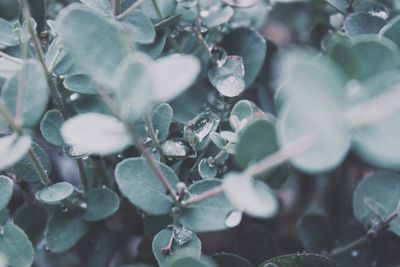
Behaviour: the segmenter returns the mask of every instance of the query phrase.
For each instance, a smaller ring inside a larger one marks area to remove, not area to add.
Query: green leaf
[[[14,31],[13,24],[1,18],[0,19],[0,47],[14,46],[18,44],[19,44],[19,40],[18,36]]]
[[[266,218],[273,217],[278,212],[279,206],[278,200],[274,192],[269,187],[259,180],[254,180],[240,173],[229,173],[224,177],[222,185],[227,198],[234,204],[239,211],[243,211],[248,214],[255,217]]]
[[[142,45],[138,44],[137,47],[138,51],[145,53],[149,56],[154,59],[158,58],[162,52],[166,44],[167,36],[166,32],[164,31],[158,31],[156,34],[156,38],[152,44]]]
[[[68,72],[69,72],[71,68],[73,68],[74,63],[74,59],[70,52],[69,54],[67,50],[64,46],[63,42],[61,37],[57,37],[57,38],[53,40],[48,49],[45,57],[46,65],[49,69],[53,67],[53,72],[58,75],[64,75]]]
[[[146,16],[152,20],[160,21],[164,18],[171,16],[174,12],[176,8],[177,3],[176,0],[155,0],[156,3],[160,10],[161,14],[158,14],[158,13],[155,7],[152,2],[153,1],[144,1],[141,6],[142,11],[146,14]]]
[[[113,23],[106,18],[90,10],[79,4],[72,4],[62,10],[56,20],[56,27],[58,32],[63,39],[65,45],[71,55],[76,59],[75,63],[89,74],[95,79],[106,84],[111,81],[120,62],[122,62],[126,55],[126,47],[123,40],[124,36],[119,28]],[[92,45],[96,42],[96,46]]]
[[[22,124],[26,127],[33,127],[38,123],[47,107],[48,99],[48,85],[46,76],[40,64],[37,60],[30,59],[25,62],[20,71],[15,74],[10,80],[7,80],[1,92],[1,95],[11,115],[15,117],[19,89],[22,89],[23,95],[21,106]],[[22,77],[22,84],[20,87],[20,77]]]
[[[192,240],[181,246],[179,246],[175,241],[172,246],[172,252],[169,256],[162,253],[162,249],[167,246],[169,242],[172,235],[172,230],[163,230],[157,234],[154,238],[152,244],[153,253],[157,260],[158,264],[162,267],[168,267],[177,260],[182,258],[191,257],[196,259],[200,259],[201,251],[201,243],[198,237],[194,236]]]
[[[353,206],[354,214],[358,221],[369,227],[377,220],[384,220],[391,214],[397,211],[400,199],[400,176],[395,173],[384,171],[378,171],[368,176],[358,184],[353,196]],[[389,223],[389,230],[400,236],[400,218],[398,217]]]
[[[26,154],[19,160],[13,165],[13,171],[17,176],[19,178],[26,182],[31,182],[40,181],[41,179],[40,175],[38,174],[35,166],[29,156]],[[36,155],[37,155],[40,162],[46,172],[50,175],[51,169],[51,163],[48,155],[46,151],[41,148],[40,146],[35,143],[32,143],[32,148]]]
[[[60,130],[63,123],[64,123],[64,119],[60,111],[53,109],[52,110],[48,110],[43,117],[40,124],[40,130],[43,137],[47,142],[53,145],[57,146],[61,146],[65,143],[64,142],[61,136]]]
[[[156,37],[156,32],[154,27],[152,23],[140,9],[135,9],[128,14],[122,19],[122,23],[125,27],[130,35],[133,42],[141,44],[152,44]]]
[[[106,155],[118,152],[131,143],[130,136],[122,123],[122,122],[111,116],[95,113],[86,113],[74,117],[66,121],[61,128],[61,135],[67,144],[78,147],[83,151],[87,151],[91,153],[102,155]]]
[[[23,230],[27,234],[29,238],[32,242],[36,242],[38,238],[42,235],[45,229],[47,221],[47,213],[45,209],[41,205],[37,203],[26,203],[19,207],[16,211],[13,217],[13,222]]]
[[[13,224],[8,224],[3,227],[3,232],[0,236],[0,253],[6,258],[8,266],[19,267],[30,267],[34,260],[34,250],[32,244],[29,240],[26,234],[17,226]]]
[[[268,116],[257,106],[252,102],[248,100],[239,100],[234,106],[231,111],[229,120],[231,128],[238,132],[239,132],[252,122],[259,119],[268,119],[272,120],[272,118],[268,118]]]
[[[198,59],[192,55],[176,54],[175,54],[160,58],[152,64],[151,68],[154,86],[154,100],[158,102],[166,102],[180,95],[190,86],[194,83],[201,69],[200,63]]]
[[[165,215],[159,216],[144,215],[143,220],[143,226],[145,235],[151,240],[155,237],[154,236],[164,229],[165,229],[165,227],[171,224],[172,224],[172,220],[171,216],[169,214]]]
[[[244,91],[245,87],[244,77],[245,73],[244,69],[243,60],[240,56],[228,56],[226,61],[223,66],[213,66],[208,72],[208,76],[209,80],[214,87],[223,95],[229,97],[234,97],[240,95]]]
[[[198,171],[201,178],[206,179],[212,179],[216,177],[218,172],[216,165],[212,162],[213,158],[211,158],[211,162],[209,158],[204,158],[199,162],[198,167]]]
[[[301,267],[337,267],[336,263],[330,258],[322,255],[306,253],[299,253],[295,254],[291,254],[277,257],[270,260],[260,265],[260,267],[270,267],[270,262],[280,267],[294,267],[292,266]]]
[[[253,83],[260,72],[265,60],[267,51],[267,44],[263,36],[258,33],[258,32],[251,28],[237,28],[229,33],[223,40],[221,46],[225,48],[229,55],[236,55],[242,57],[244,66],[244,72],[245,88],[249,88]]]
[[[171,198],[167,195],[163,186],[157,175],[154,172],[145,159],[141,158],[131,158],[124,160],[117,165],[115,172],[116,181],[121,192],[126,197],[127,197],[132,204],[146,212],[153,215],[160,215],[167,214],[172,207],[172,203]],[[162,172],[174,188],[179,180],[174,171],[166,165],[162,163],[158,163]]]
[[[227,4],[236,7],[245,8],[250,7],[256,4],[258,0],[222,0]]]
[[[11,61],[2,57],[0,57],[0,78],[4,78],[5,80],[10,79],[15,75],[15,73],[19,71],[21,67],[22,62],[21,59],[14,57],[9,56],[11,57],[13,61]]]
[[[31,145],[31,137],[26,135],[20,136],[13,134],[14,135],[4,136],[0,138],[0,170],[6,169],[22,158],[26,154],[29,149]]]
[[[63,83],[64,87],[69,90],[73,92],[75,92],[83,94],[96,94],[98,93],[96,89],[95,88],[96,85],[88,75],[80,74],[75,74],[71,75],[67,75],[64,80]]]
[[[89,7],[94,9],[106,15],[110,15],[112,11],[110,1],[106,0],[82,0],[80,1]]]
[[[232,226],[226,223],[226,221],[231,213],[237,211],[237,210],[227,198],[223,192],[191,205],[184,210],[179,219],[181,224],[185,227],[195,232],[200,232],[217,231],[226,229],[232,227]],[[217,179],[210,179],[196,182],[189,187],[189,191],[191,195],[197,195],[221,185],[221,180]]]
[[[120,202],[118,195],[113,191],[107,188],[97,188],[92,190],[86,195],[87,207],[84,212],[83,217],[86,221],[98,221],[106,218],[114,214],[118,210]]]
[[[10,178],[6,177],[8,176],[0,175],[0,210],[2,210],[7,207],[8,204],[11,199],[11,198],[13,191],[13,182]]]
[[[400,15],[398,15],[389,21],[389,22],[386,26],[381,29],[380,34],[380,35],[389,39],[394,42],[397,46],[399,49],[400,47],[400,37],[398,34],[398,33],[400,29]]]
[[[121,105],[121,110],[122,116],[137,118],[142,115],[153,101],[154,97],[152,92],[153,84],[150,66],[151,63],[149,58],[144,55],[129,57],[122,62],[117,71],[117,73],[114,79],[114,91]]]
[[[218,253],[211,256],[215,260],[219,267],[251,267],[253,266],[249,261],[242,257],[231,253],[227,253],[223,252],[222,253]]]
[[[333,6],[342,13],[346,14],[349,6],[349,4],[348,0],[324,0]]]
[[[74,193],[74,189],[73,185],[67,182],[61,182],[45,187],[35,193],[35,195],[36,199],[44,203],[51,204],[58,204],[63,200],[67,199],[69,197]]]
[[[158,139],[162,142],[166,140],[169,134],[169,129],[172,122],[173,116],[173,111],[172,107],[168,104],[167,103],[163,103],[156,107],[152,115],[152,123],[155,130],[158,131]]]
[[[221,25],[228,22],[233,16],[234,14],[234,10],[231,6],[227,6],[215,11],[211,9],[207,11],[210,13],[206,16],[202,17],[202,18],[204,22],[207,26],[209,28],[213,28]]]
[[[47,246],[49,250],[55,253],[63,252],[68,250],[74,246],[88,231],[88,227],[81,215],[70,212],[64,212],[58,209],[49,219],[45,236]]]
[[[345,18],[343,25],[343,29],[348,36],[352,37],[363,34],[378,34],[382,27],[386,25],[386,21],[378,16],[375,16],[367,12],[357,12],[351,14]]]
[[[212,261],[208,259],[199,259],[191,257],[186,257],[184,258],[178,259],[172,263],[169,267],[179,267],[183,266],[198,267],[217,267],[217,265]]]

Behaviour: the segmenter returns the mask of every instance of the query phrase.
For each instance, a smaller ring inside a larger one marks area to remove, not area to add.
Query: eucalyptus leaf
[[[57,146],[61,146],[65,143],[64,142],[61,135],[60,130],[64,121],[64,119],[60,111],[54,109],[52,110],[48,110],[43,117],[40,123],[40,130],[43,137],[47,142],[53,145]]]
[[[347,0],[324,0],[333,6],[342,13],[347,13],[347,10],[349,6],[349,1]]]
[[[150,44],[138,44],[137,46],[137,50],[147,54],[149,56],[154,59],[158,58],[162,52],[166,44],[167,36],[166,32],[164,31],[157,31],[156,34],[155,40]]]
[[[96,94],[98,93],[94,86],[96,86],[90,77],[86,75],[82,74],[78,74],[74,75],[67,75],[64,80],[63,83],[64,87],[69,90],[73,92],[75,92],[83,94]]]
[[[9,167],[21,159],[28,151],[31,145],[31,137],[26,135],[20,136],[15,134],[11,135],[0,137],[0,170],[3,170]]]
[[[223,2],[225,2],[227,4],[235,7],[246,8],[250,7],[256,4],[258,0],[223,0]]]
[[[49,47],[45,56],[46,66],[50,69],[52,69],[55,74],[60,75],[64,75],[72,69],[74,64],[74,59],[70,52],[69,54],[64,44],[61,37],[58,37],[53,40],[49,46]]]
[[[152,44],[156,37],[156,32],[154,27],[152,23],[143,12],[141,9],[136,9],[126,15],[122,20],[123,25],[127,30],[131,36],[132,40],[133,41],[140,44]]]
[[[15,73],[19,71],[21,67],[22,61],[18,58],[14,57],[10,57],[12,58],[12,61],[4,58],[2,57],[0,57],[0,78],[9,79],[15,75]]]
[[[208,16],[203,16],[203,20],[207,27],[211,28],[216,27],[228,22],[233,16],[234,14],[234,10],[231,6],[226,6],[217,11],[212,12],[212,10],[210,10],[209,14],[206,15]]]
[[[97,188],[92,190],[86,195],[87,207],[84,212],[83,217],[86,221],[98,221],[106,218],[114,214],[118,210],[120,202],[118,195],[110,189],[106,188]]]
[[[214,66],[210,69],[208,73],[208,77],[212,85],[223,95],[229,97],[234,97],[240,95],[244,91],[245,87],[244,76],[245,74],[243,60],[240,56],[229,56],[228,57],[224,65],[220,67],[218,66]]]
[[[35,193],[35,195],[36,199],[44,203],[51,204],[58,204],[72,195],[74,191],[74,189],[73,185],[67,182],[61,182],[45,187]]]
[[[222,45],[230,55],[236,55],[242,57],[244,66],[244,72],[245,88],[249,88],[253,83],[260,72],[266,58],[267,48],[267,43],[262,35],[261,36],[258,32],[251,28],[237,28],[230,32],[223,40]]]
[[[58,210],[48,219],[47,229],[45,235],[47,246],[49,250],[55,253],[63,252],[68,250],[74,246],[88,231],[88,227],[80,215],[72,212],[65,212]]]
[[[199,259],[191,257],[186,257],[184,258],[178,259],[171,264],[170,267],[191,266],[189,267],[217,267],[217,266],[213,261],[206,259]]]
[[[238,132],[239,132],[243,129],[249,124],[256,120],[260,119],[264,119],[273,120],[270,118],[257,106],[252,102],[248,100],[239,100],[233,107],[230,114],[229,120],[231,128]]]
[[[12,168],[14,173],[22,180],[27,182],[31,182],[40,181],[41,178],[37,171],[35,166],[32,161],[30,157],[26,154],[19,160],[14,164]],[[38,144],[32,142],[32,148],[37,157],[41,164],[44,170],[49,174],[51,173],[51,168],[52,166],[48,155],[46,151],[41,148]]]
[[[397,34],[400,28],[400,15],[399,15],[390,20],[388,24],[380,30],[380,35],[385,37],[389,39],[394,42],[397,46],[399,49],[400,47],[400,38],[398,34]]]
[[[152,1],[144,1],[144,2],[141,6],[142,11],[146,14],[146,16],[150,18],[151,20],[160,21],[164,18],[171,16],[174,12],[176,8],[177,4],[176,0],[155,0],[156,3],[159,8],[160,14],[158,12]]]
[[[1,18],[0,19],[0,47],[4,47],[17,45],[19,43],[19,39],[17,34],[14,31],[14,29],[11,22],[9,22]]]
[[[196,232],[203,232],[224,230],[231,226],[225,222],[231,213],[237,210],[227,198],[223,192],[222,192],[214,196],[193,204],[185,209],[179,219],[180,223],[185,227]],[[193,184],[188,188],[191,195],[197,195],[209,190],[211,190],[216,187],[221,186],[222,182],[218,179],[210,179],[197,182]]]
[[[217,167],[212,161],[214,159],[211,159],[211,162],[209,158],[204,158],[199,162],[198,167],[198,171],[200,176],[204,179],[212,179],[216,177],[218,172]]]
[[[211,256],[215,260],[219,267],[251,267],[253,266],[249,261],[242,257],[238,255],[230,253],[226,253],[222,252],[223,253],[217,253]]]
[[[167,214],[172,207],[172,203],[171,198],[167,195],[163,186],[157,175],[154,172],[144,158],[131,158],[124,160],[117,165],[115,172],[116,181],[121,192],[135,206],[152,215],[160,215]],[[179,180],[174,171],[166,165],[162,163],[155,163],[159,165],[161,170],[172,186],[175,186]]]
[[[65,121],[61,128],[61,135],[67,144],[78,147],[82,150],[91,153],[102,155],[112,154],[118,152],[131,143],[130,135],[129,134],[122,123],[114,117],[97,113],[86,113],[74,117]]]
[[[277,214],[279,207],[278,199],[273,191],[266,185],[262,182],[257,180],[252,180],[251,178],[239,173],[228,173],[223,180],[222,186],[227,197],[236,207],[239,211],[243,211],[252,216],[263,218],[267,218],[272,217]]]
[[[47,220],[47,213],[44,207],[36,202],[32,203],[28,203],[24,204],[17,209],[13,217],[13,222],[24,231],[32,242],[36,242],[38,238],[42,235],[45,229]],[[34,218],[34,220],[31,219]]]
[[[173,116],[173,111],[172,107],[168,104],[167,103],[163,103],[156,107],[152,115],[152,123],[155,130],[158,131],[158,138],[161,142],[166,140],[169,134],[169,129],[172,122]]]
[[[172,235],[172,230],[163,230],[157,234],[154,238],[152,244],[153,253],[156,258],[158,263],[160,267],[168,267],[172,264],[179,259],[188,257],[192,257],[196,259],[200,259],[201,251],[201,244],[200,239],[196,236],[191,240],[187,243],[181,246],[180,246],[174,242],[172,246],[172,250],[171,254],[167,255],[162,253],[162,249],[167,246],[169,242]]]
[[[326,256],[322,255],[307,253],[299,253],[295,254],[291,254],[277,257],[270,260],[260,265],[260,267],[270,267],[271,263],[280,267],[290,267],[294,266],[299,267],[337,267],[337,266],[334,260]]]
[[[378,171],[368,176],[359,183],[353,195],[353,206],[354,214],[358,221],[370,228],[376,219],[380,221],[384,220],[391,214],[398,210],[400,198],[400,176],[395,173],[384,171]],[[400,218],[396,218],[389,223],[389,230],[398,235],[400,235]]]
[[[80,1],[89,7],[94,9],[104,14],[105,15],[110,15],[112,11],[111,5],[110,1],[106,0],[82,0]]]
[[[343,27],[346,34],[351,37],[363,34],[374,34],[379,33],[382,27],[386,25],[386,21],[383,19],[366,12],[356,12],[346,17],[343,24]]]
[[[0,175],[0,210],[2,210],[7,207],[8,204],[11,199],[11,198],[13,191],[13,182],[10,178],[6,177],[8,176]]]
[[[34,250],[32,244],[25,233],[17,226],[13,224],[6,224],[3,229],[3,232],[0,236],[0,254],[4,256],[6,260],[7,265],[15,267],[29,267],[33,264],[34,258]]]

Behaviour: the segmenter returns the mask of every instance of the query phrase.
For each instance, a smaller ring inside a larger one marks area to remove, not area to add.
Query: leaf
[[[18,96],[18,92],[20,87],[20,77],[22,77],[23,85],[22,83],[23,96],[21,106],[22,124],[26,127],[33,127],[38,123],[47,107],[48,99],[48,85],[46,76],[40,64],[37,60],[30,59],[25,62],[20,71],[16,73],[11,79],[7,80],[1,92],[1,95],[9,111],[14,118],[15,116]]]
[[[179,259],[188,257],[192,257],[196,259],[200,259],[201,251],[201,242],[199,238],[195,235],[192,240],[185,244],[180,246],[174,242],[172,246],[172,252],[169,256],[162,253],[162,249],[167,246],[169,242],[172,235],[172,230],[163,230],[157,234],[154,238],[152,243],[152,247],[153,253],[160,267],[165,267],[172,266],[170,265]]]
[[[243,129],[249,124],[256,120],[261,119],[272,119],[267,116],[261,109],[252,102],[248,100],[239,100],[234,106],[231,111],[229,119],[230,124],[231,128],[238,132],[239,132]]]
[[[69,90],[73,92],[75,92],[83,94],[98,94],[97,89],[96,91],[95,86],[96,86],[90,77],[86,75],[82,74],[74,74],[72,75],[67,75],[64,80],[63,83],[64,87]]]
[[[240,56],[228,56],[226,61],[224,65],[220,67],[218,66],[213,66],[208,72],[208,76],[209,80],[214,87],[223,95],[229,97],[234,97],[240,95],[244,91],[245,87],[244,77],[245,73],[244,69],[243,60]]]
[[[213,261],[206,259],[199,259],[191,257],[184,257],[186,258],[182,258],[175,261],[170,265],[168,266],[173,267],[189,266],[192,267],[217,267],[217,266]]]
[[[95,188],[86,195],[87,207],[84,212],[83,217],[86,221],[97,221],[102,220],[114,214],[119,209],[120,201],[118,195],[113,191],[107,188]]]
[[[160,21],[164,18],[171,16],[174,12],[176,8],[177,2],[176,4],[176,0],[155,0],[158,7],[159,7],[161,14],[161,18],[157,11],[152,2],[153,1],[145,1],[141,4],[141,8],[142,10],[146,15],[146,16],[152,20]]]
[[[11,199],[11,198],[13,191],[13,182],[10,178],[6,177],[8,176],[0,175],[0,210],[2,210],[7,207],[8,204]]]
[[[343,25],[343,29],[348,36],[352,37],[363,34],[378,34],[382,27],[386,25],[386,21],[379,17],[366,12],[357,12],[351,14],[345,18]]]
[[[15,74],[17,72],[20,70],[22,62],[19,58],[11,57],[13,61],[11,61],[2,57],[0,57],[0,78],[9,79],[11,79]]]
[[[182,94],[186,89],[194,83],[201,69],[200,63],[198,59],[191,55],[177,54],[173,54],[157,60],[152,64],[151,68],[154,85],[154,97],[156,102],[166,102]]]
[[[382,28],[379,35],[387,38],[394,42],[397,46],[399,49],[400,47],[400,38],[398,34],[398,33],[400,29],[400,15],[397,16],[390,20],[388,24]]]
[[[112,11],[110,1],[106,0],[82,0],[80,1],[89,7],[94,9],[104,14],[105,15],[110,15]]]
[[[303,245],[305,249],[309,252],[317,253],[321,253],[325,250],[329,250],[332,245],[334,237],[332,224],[330,218],[321,212],[310,212],[302,217],[299,221],[297,225],[298,233],[299,238]]]
[[[342,13],[346,14],[349,6],[349,4],[348,0],[324,0],[333,6]]]
[[[153,43],[156,37],[156,32],[154,27],[152,23],[140,9],[135,9],[128,14],[122,19],[122,23],[125,27],[130,35],[133,42],[141,44],[149,44]]]
[[[217,11],[211,10],[209,10],[209,14],[206,16],[202,16],[202,18],[204,22],[207,26],[209,28],[213,28],[221,25],[228,22],[233,16],[234,14],[234,10],[231,6],[226,6]]]
[[[114,85],[114,91],[121,105],[120,109],[121,109],[122,116],[137,118],[142,115],[153,101],[154,95],[152,92],[153,84],[150,66],[151,63],[149,58],[143,54],[138,56],[129,57],[122,62],[118,69],[113,83]]]
[[[69,197],[74,193],[74,189],[73,185],[67,182],[61,182],[45,187],[35,193],[35,196],[37,200],[50,205],[58,204]]]
[[[22,158],[15,163],[12,168],[17,177],[21,179],[26,182],[31,182],[40,181],[41,179],[40,175],[38,174],[35,166],[29,156],[26,153]],[[32,143],[32,148],[35,154],[37,155],[40,162],[45,171],[50,174],[52,166],[48,155],[46,151],[41,148],[40,146],[35,143]]]
[[[64,119],[60,111],[53,109],[52,110],[48,110],[43,117],[40,124],[40,130],[43,137],[47,142],[53,145],[57,146],[61,146],[65,143],[64,142],[61,136],[60,130],[63,123],[64,123]]]
[[[215,260],[219,267],[251,267],[253,266],[249,261],[242,257],[231,253],[227,253],[223,252],[221,253],[217,253],[211,256]]]
[[[143,218],[143,226],[145,235],[151,240],[155,237],[154,236],[164,229],[168,225],[172,224],[172,218],[171,218],[168,213],[167,215],[157,216],[153,216],[145,215]]]
[[[400,199],[400,176],[396,173],[384,171],[378,171],[368,176],[357,185],[353,195],[353,206],[354,214],[358,221],[368,227],[372,226],[371,224],[378,219],[379,221],[384,220],[391,214],[397,211]],[[389,230],[398,235],[400,235],[400,218],[397,217],[389,223]]]
[[[259,1],[257,0],[222,0],[227,4],[236,7],[245,8],[250,7],[254,5]]]
[[[249,88],[253,83],[260,72],[265,60],[267,51],[267,44],[263,36],[258,33],[258,32],[251,28],[237,28],[229,33],[223,40],[221,46],[225,48],[229,55],[236,55],[242,57],[244,66],[244,71],[245,89]]]
[[[74,59],[70,52],[69,53],[64,45],[61,37],[57,37],[51,43],[49,47],[45,56],[46,65],[49,69],[52,68],[54,73],[58,75],[64,75],[72,69],[74,64]]]
[[[45,236],[46,242],[49,250],[55,253],[63,252],[68,250],[72,248],[89,230],[87,225],[81,216],[72,212],[64,212],[58,209],[49,219]]]
[[[26,153],[29,149],[31,145],[31,137],[26,135],[20,136],[13,134],[14,135],[4,136],[0,138],[0,170],[6,169],[22,158]]]
[[[13,222],[23,230],[28,236],[31,242],[36,242],[38,238],[42,235],[45,229],[47,220],[47,213],[45,209],[39,204],[35,202],[36,203],[28,203],[24,204],[17,209],[13,217]]]
[[[158,139],[162,142],[166,140],[169,134],[169,129],[172,122],[173,116],[173,111],[172,107],[168,104],[167,103],[163,103],[156,107],[152,115],[152,123],[155,130],[158,131]]]
[[[292,266],[301,267],[337,267],[336,263],[330,258],[326,256],[316,254],[304,253],[298,253],[296,254],[291,254],[277,257],[270,260],[260,265],[260,267],[269,267],[270,263],[272,263],[281,267],[294,267]]]
[[[198,167],[198,171],[201,178],[206,179],[212,179],[216,177],[218,172],[216,165],[212,162],[213,158],[212,157],[211,162],[208,158],[204,158],[199,162]]]
[[[126,46],[121,38],[123,38],[120,29],[114,24],[106,18],[101,16],[96,12],[90,10],[79,4],[72,4],[62,10],[58,16],[55,23],[58,32],[63,40],[66,47],[71,55],[76,59],[75,63],[89,74],[93,78],[106,84],[111,81],[119,64],[126,57]],[[96,42],[96,46],[92,45]],[[83,32],[81,29],[85,29]]]
[[[121,192],[135,206],[152,215],[160,215],[167,214],[173,206],[170,198],[166,193],[164,187],[152,168],[148,164],[144,158],[131,158],[124,160],[117,165],[115,172],[116,181]],[[173,189],[179,180],[174,171],[166,165],[162,163],[158,163],[162,172],[173,187]]]
[[[14,31],[14,29],[11,23],[1,18],[0,19],[0,47],[14,46],[18,44],[19,44],[19,40],[18,36]]]
[[[226,222],[229,214],[237,210],[227,198],[223,192],[191,205],[186,208],[181,215],[179,221],[185,227],[195,232],[206,232],[223,230],[229,228]],[[189,187],[189,191],[191,195],[198,195],[221,185],[221,180],[214,179],[205,180],[196,182]]]
[[[137,46],[137,50],[147,54],[149,56],[154,59],[158,58],[162,52],[166,44],[167,35],[165,31],[160,31],[156,32],[156,37],[152,44],[143,45],[139,44]]]
[[[0,236],[0,254],[4,255],[7,261],[7,265],[15,267],[30,267],[34,260],[34,250],[32,244],[29,240],[26,234],[17,226],[13,224],[6,224],[3,229],[4,232]]]
[[[87,113],[85,114],[79,115],[67,120],[61,127],[61,135],[67,144],[78,147],[84,151],[88,151],[93,154],[106,155],[118,152],[131,143],[130,137],[122,122],[111,116],[95,113]]]
[[[239,211],[243,211],[251,216],[263,218],[269,218],[274,216],[278,212],[279,204],[276,196],[270,188],[262,182],[257,180],[252,180],[251,178],[239,173],[229,173],[224,177],[222,185],[226,196],[236,207]]]

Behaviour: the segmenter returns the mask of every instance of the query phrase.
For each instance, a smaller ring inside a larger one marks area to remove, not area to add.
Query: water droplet
[[[85,209],[88,207],[87,203],[85,202],[81,202],[79,205],[80,208]]]
[[[67,211],[68,213],[69,209],[67,206],[63,205],[60,206],[61,211],[66,213]]]
[[[195,145],[195,148],[199,150],[203,149],[209,142],[209,134],[217,129],[220,122],[220,117],[210,111],[205,111],[196,116],[194,119],[188,122],[184,129],[184,138]]]
[[[170,36],[171,38],[175,38],[179,35],[179,31],[177,29],[173,29],[172,31],[171,29]]]
[[[355,258],[359,257],[359,253],[360,254],[358,250],[353,250],[352,252],[351,250],[351,255],[354,259]]]
[[[187,9],[189,9],[197,5],[198,1],[199,0],[177,0],[178,3],[183,7]]]
[[[389,18],[389,14],[388,10],[375,8],[371,10],[368,13],[374,16],[381,18],[385,20]]]
[[[120,160],[121,158],[122,160],[123,156],[122,154],[118,154],[117,156]]]
[[[187,243],[192,240],[194,235],[193,232],[183,227],[175,226],[172,231],[172,234],[174,239],[177,244],[181,246]]]
[[[212,57],[213,62],[214,61],[218,68],[222,67],[226,62],[228,58],[228,55],[224,48],[218,46],[214,46],[210,48],[210,52]]]
[[[101,189],[105,189],[108,188],[104,185],[100,186],[103,188]]]
[[[80,94],[76,93],[74,93],[70,95],[69,99],[72,103],[73,102],[79,99],[80,98]]]
[[[0,235],[3,235],[4,233],[4,227],[2,226],[0,226]]]
[[[206,24],[207,23],[201,22],[200,25],[200,31],[203,35],[204,34],[208,32],[208,28]]]
[[[239,225],[242,219],[242,212],[236,211],[231,211],[227,216],[225,220],[225,225],[230,228],[237,227],[235,226]]]
[[[166,141],[161,145],[160,149],[163,155],[164,155],[170,158],[184,158],[188,157],[192,158],[196,157],[196,152],[193,148],[187,141],[182,138],[174,138]]]
[[[218,165],[218,173],[223,174],[227,171],[227,165],[223,164],[219,164],[221,165]],[[227,156],[229,156],[228,154]]]
[[[208,10],[203,10],[200,12],[200,16],[204,18],[205,17],[207,17],[212,13]]]

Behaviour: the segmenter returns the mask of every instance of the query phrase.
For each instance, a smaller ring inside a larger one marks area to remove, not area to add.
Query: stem
[[[210,59],[212,60],[213,58],[213,56],[211,52],[211,48],[206,41],[202,35],[201,30],[201,17],[200,13],[201,13],[200,1],[199,0],[196,6],[197,10],[197,17],[195,31],[195,35],[197,39],[200,43],[207,51]]]
[[[3,59],[9,60],[9,61],[20,65],[21,64],[23,63],[17,59],[1,51],[0,52],[0,57],[5,58]]]
[[[25,77],[25,64],[23,64],[21,69],[19,73],[19,77],[17,92],[16,108],[15,115],[15,123],[18,127],[22,126],[22,120],[23,106],[25,91],[25,82],[26,84]]]
[[[198,195],[194,195],[189,198],[190,199],[184,200],[182,202],[182,206],[186,206],[199,202],[223,192],[223,186],[221,185],[218,186],[213,188]]]
[[[51,62],[48,68],[48,70],[50,73],[54,73],[53,72],[56,66],[56,64],[61,55],[63,50],[63,46],[61,46],[63,45],[59,46],[54,57]]]
[[[42,164],[39,158],[35,152],[31,147],[28,152],[28,155],[36,170],[36,171],[40,177],[42,184],[46,186],[51,184],[51,181],[47,174],[47,173]]]
[[[157,2],[155,1],[157,0],[150,0],[152,1],[152,5],[153,5],[156,11],[158,16],[159,16],[160,19],[163,19],[164,17],[164,15],[163,15],[161,10]]]
[[[90,186],[88,178],[86,174],[85,169],[84,163],[82,159],[76,159],[77,164],[81,181],[83,188],[84,192],[88,192],[90,188]]]
[[[122,19],[135,9],[139,7],[145,0],[138,0],[135,2],[123,12],[115,17],[117,18],[115,19],[120,20]]]
[[[145,113],[143,116],[143,120],[147,128],[150,139],[151,139],[154,146],[155,147],[158,149],[160,148],[160,144],[154,129],[154,127],[150,117],[148,113]]]
[[[368,235],[365,235],[361,237],[344,246],[334,250],[330,253],[331,258],[332,257],[342,254],[355,248],[369,241],[370,241],[370,239]]]

